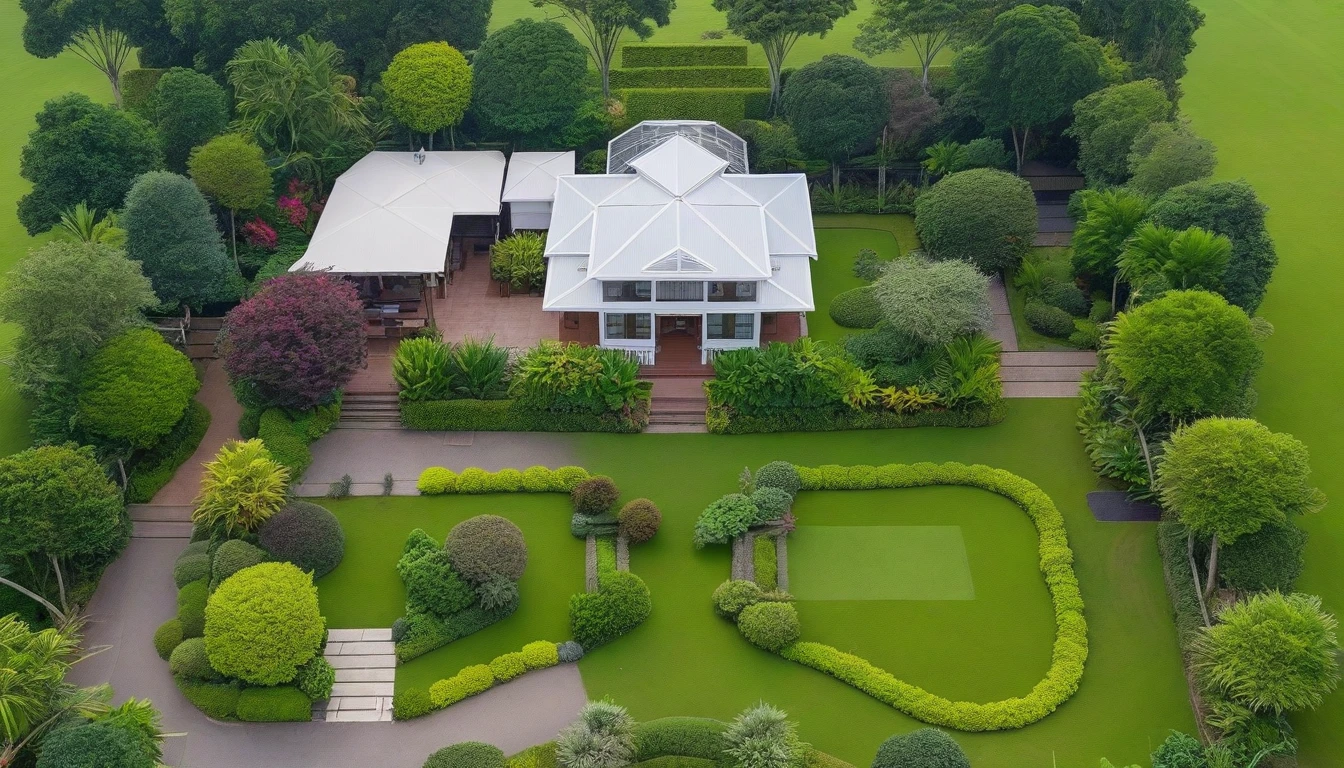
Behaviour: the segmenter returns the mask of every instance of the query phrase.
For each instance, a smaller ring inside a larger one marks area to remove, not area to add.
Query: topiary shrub
[[[293,686],[275,686],[268,687],[244,688],[239,695],[236,714],[238,719],[248,722],[303,722],[312,720],[312,701],[303,691]]]
[[[519,470],[511,468],[504,468],[492,474],[488,486],[490,492],[509,493],[515,493],[523,490],[523,479],[522,474]]]
[[[782,602],[757,602],[742,609],[737,618],[739,632],[752,644],[769,651],[777,651],[800,638],[801,630],[796,608],[791,604]]]
[[[429,467],[422,472],[417,481],[417,490],[423,495],[436,495],[456,492],[458,488],[458,474],[449,469],[440,467]]]
[[[652,606],[649,589],[642,579],[628,571],[618,571],[604,576],[597,592],[579,593],[571,596],[569,611],[572,636],[587,650],[591,650],[615,639],[642,623],[650,615]]]
[[[183,641],[182,626],[178,619],[174,618],[169,620],[158,627],[155,632],[153,641],[157,653],[163,660],[168,661],[175,648]]]
[[[1084,317],[1088,316],[1090,304],[1085,294],[1074,282],[1061,282],[1048,284],[1042,292],[1041,299],[1044,303],[1062,310],[1075,317]]]
[[[534,641],[523,646],[519,653],[528,670],[535,670],[554,666],[560,662],[557,644],[547,641]]]
[[[205,578],[185,585],[179,590],[177,598],[178,616],[184,638],[202,637],[204,633],[206,604],[209,596],[209,583]]]
[[[292,563],[303,570],[312,572],[314,578],[320,578],[335,569],[344,556],[344,533],[337,518],[327,509],[314,503],[292,500],[262,525],[258,533],[259,545],[276,559]]]
[[[1053,306],[1032,301],[1025,306],[1024,317],[1031,328],[1044,335],[1054,338],[1066,338],[1073,333],[1075,328],[1073,318],[1068,312]]]
[[[553,490],[570,492],[590,476],[586,469],[576,466],[563,466],[554,470],[556,486]]]
[[[636,757],[639,763],[666,757],[679,757],[710,760],[720,763],[723,757],[725,723],[716,719],[696,717],[667,717],[639,723],[633,727]]]
[[[489,492],[491,473],[485,470],[474,467],[470,467],[463,470],[458,477],[457,492],[465,494],[479,494]]]
[[[1035,199],[1028,182],[1012,174],[992,169],[976,169],[950,174],[917,198],[915,226],[920,242],[933,258],[941,260],[956,259],[972,263],[985,274],[1011,272],[1031,248],[1038,227]]]
[[[449,706],[469,697],[484,692],[494,686],[495,678],[489,666],[481,664],[466,667],[453,677],[437,681],[430,687],[429,696],[434,708],[439,709]]]
[[[525,663],[523,656],[520,652],[511,652],[496,657],[488,664],[496,681],[501,682],[507,682],[525,673],[528,669]]]
[[[215,553],[211,576],[211,589],[217,588],[220,583],[240,570],[263,562],[267,559],[266,554],[263,550],[243,540],[237,539],[232,539],[221,543]]]
[[[477,601],[477,593],[469,583],[453,570],[448,553],[441,549],[435,549],[408,560],[404,558],[398,562],[398,571],[406,587],[408,610],[426,612],[445,618],[466,608]]]
[[[759,585],[749,580],[728,580],[719,585],[713,593],[713,602],[716,613],[721,616],[735,620],[742,610],[763,600],[763,592]]]
[[[828,309],[828,314],[834,322],[842,327],[866,329],[873,328],[882,319],[880,306],[877,301],[873,286],[867,285],[841,292],[832,299]]]
[[[471,582],[478,584],[497,574],[516,581],[522,577],[527,563],[527,550],[522,532],[513,522],[496,515],[480,515],[460,522],[450,530],[444,545],[454,570]]]
[[[695,525],[693,538],[696,548],[702,548],[708,544],[723,544],[744,533],[757,521],[759,512],[748,496],[741,494],[729,494],[712,503],[702,512]]]
[[[299,668],[294,684],[307,696],[314,701],[319,700],[329,699],[334,686],[336,675],[335,670],[329,662],[321,655],[317,655]]]
[[[1247,591],[1276,589],[1282,592],[1291,592],[1304,564],[1303,553],[1308,537],[1306,532],[1290,522],[1284,525],[1265,525],[1257,532],[1241,536],[1232,544],[1224,545],[1219,554],[1219,575],[1223,583],[1230,588]]]
[[[793,497],[782,489],[768,486],[758,488],[750,497],[751,502],[756,506],[758,513],[755,523],[762,523],[781,519],[789,510],[793,501]]]
[[[203,579],[209,578],[211,573],[211,557],[207,554],[190,554],[184,553],[176,562],[173,571],[173,577],[175,585],[179,589],[191,582]]]
[[[219,720],[235,717],[240,690],[235,682],[215,683],[175,679],[176,684],[184,696],[198,709],[208,717]]]
[[[577,484],[571,492],[571,497],[575,511],[586,515],[598,515],[610,511],[618,501],[620,495],[619,490],[611,478],[603,476],[594,476]]]
[[[881,744],[872,764],[872,768],[970,768],[970,763],[959,745],[946,733],[938,729],[925,727],[906,734],[893,735]]]
[[[317,593],[311,575],[288,563],[264,563],[241,570],[225,581],[210,597],[206,608],[205,641],[210,664],[222,674],[258,685],[269,686],[294,680],[299,667],[314,657],[325,635],[325,622],[319,612]]]
[[[407,720],[422,716],[431,712],[433,708],[429,693],[425,690],[415,689],[405,689],[394,694],[393,701],[393,717],[398,720]]]
[[[624,505],[620,511],[618,517],[620,535],[625,537],[632,544],[642,543],[653,538],[659,529],[662,521],[660,510],[651,500],[644,498],[637,498]]]
[[[767,464],[757,470],[754,480],[756,488],[777,488],[786,492],[791,496],[795,496],[801,488],[801,482],[798,470],[794,465],[783,461],[775,461]]]
[[[147,747],[144,732],[136,725],[117,718],[88,722],[77,718],[71,723],[53,730],[41,741],[42,751],[35,762],[36,768],[155,768],[157,761]]]
[[[584,649],[582,645],[575,641],[570,640],[560,643],[557,647],[557,655],[560,663],[575,663],[582,659],[584,653]]]
[[[190,638],[184,640],[173,650],[169,659],[169,666],[173,675],[189,680],[208,681],[219,680],[220,674],[210,666],[207,656],[204,638]]]
[[[441,749],[430,755],[423,765],[423,768],[502,768],[507,763],[503,752],[495,746],[479,742],[462,742]]]

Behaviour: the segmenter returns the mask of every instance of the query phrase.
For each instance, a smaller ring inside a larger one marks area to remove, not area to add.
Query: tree
[[[1149,79],[1111,86],[1086,96],[1073,105],[1074,120],[1066,134],[1076,138],[1079,144],[1078,167],[1093,184],[1121,184],[1129,177],[1129,154],[1137,136],[1152,124],[1170,119],[1172,106],[1158,81]]]
[[[970,264],[962,261],[927,261],[913,257],[893,261],[874,285],[884,319],[894,330],[914,338],[927,348],[940,347],[959,337],[987,330],[991,323],[988,294],[988,278]]]
[[[971,764],[958,744],[945,732],[935,728],[925,727],[910,732],[891,736],[880,745],[871,768],[970,768]]]
[[[1176,229],[1199,227],[1226,236],[1231,240],[1232,250],[1221,278],[1221,293],[1233,304],[1253,314],[1261,303],[1277,261],[1274,245],[1265,228],[1266,206],[1259,200],[1253,187],[1244,180],[1226,181],[1199,181],[1173,188],[1155,202],[1150,211],[1151,220],[1156,224]]]
[[[120,76],[132,48],[150,43],[162,25],[163,9],[160,0],[128,0],[116,3],[104,3],[93,0],[21,0],[20,5],[26,16],[22,35],[25,51],[40,58],[52,58],[67,49],[91,64],[106,76],[112,88],[116,106],[121,107]]]
[[[1156,197],[1179,185],[1203,179],[1211,175],[1216,164],[1215,149],[1211,142],[1198,136],[1183,123],[1160,122],[1152,124],[1136,137],[1128,157],[1131,176],[1128,186],[1143,194]]]
[[[920,83],[924,94],[931,94],[930,69],[935,58],[946,48],[957,48],[976,39],[990,23],[995,3],[991,0],[877,0],[872,14],[859,25],[860,33],[854,42],[856,48],[870,57],[884,52],[898,50],[908,43],[915,52],[921,64]]]
[[[1011,273],[1030,249],[1036,233],[1037,221],[1035,198],[1027,182],[1007,172],[983,168],[948,175],[916,200],[916,231],[926,251],[936,260],[958,259],[973,264],[986,274]]]
[[[1229,606],[1219,613],[1217,624],[1202,630],[1191,647],[1196,676],[1211,700],[1212,724],[1223,729],[1245,721],[1245,713],[1278,715],[1317,708],[1339,682],[1337,620],[1323,609],[1319,596],[1265,592]]]
[[[154,116],[167,166],[178,173],[186,170],[188,157],[193,148],[224,132],[228,123],[229,101],[224,89],[209,76],[185,68],[172,68],[162,75],[155,86],[151,101]]]
[[[588,45],[590,55],[601,77],[603,99],[610,98],[610,70],[623,33],[629,29],[642,41],[654,34],[650,21],[660,27],[665,26],[670,22],[670,14],[676,0],[530,0],[536,8],[554,7],[573,22]]]
[[[207,143],[192,150],[188,164],[190,173],[198,188],[230,212],[230,241],[236,266],[238,261],[236,227],[236,214],[238,210],[255,209],[266,203],[272,191],[271,169],[266,163],[262,149],[243,134],[230,133],[213,138]]]
[[[308,409],[330,401],[365,362],[366,346],[363,306],[352,283],[324,273],[293,273],[269,280],[257,294],[227,313],[219,344],[227,373],[245,402],[296,409]]]
[[[36,117],[37,126],[21,152],[20,173],[34,188],[18,201],[18,215],[29,235],[36,235],[59,223],[62,210],[83,202],[94,209],[109,210],[120,207],[133,180],[141,174],[161,166],[162,160],[157,138],[152,127],[136,115],[107,106],[94,104],[87,96],[71,93],[47,102]]]
[[[473,57],[473,109],[489,128],[511,137],[543,141],[561,131],[572,122],[585,98],[588,56],[581,44],[560,24],[521,19],[491,34]],[[520,83],[530,84],[525,88],[516,87]]]
[[[208,204],[195,184],[185,177],[164,170],[141,175],[126,197],[123,220],[127,233],[128,257],[141,263],[163,307],[173,309],[186,305],[199,308],[206,303],[230,298],[232,270],[228,266],[222,239]]]
[[[888,117],[887,95],[881,75],[869,65],[855,57],[828,54],[819,61],[807,65],[792,74],[784,89],[781,106],[797,136],[799,147],[808,155],[824,158],[831,162],[833,188],[839,192],[839,164],[852,154],[872,147]]]
[[[1203,291],[1172,291],[1153,301],[1118,316],[1104,350],[1107,360],[1118,371],[1127,391],[1135,398],[1140,417],[1185,420],[1212,415],[1229,415],[1242,411],[1252,378],[1262,359],[1248,315],[1216,294]]]
[[[1127,243],[1147,214],[1148,202],[1143,196],[1122,187],[1098,193],[1087,203],[1085,216],[1078,222],[1072,238],[1073,251],[1071,261],[1074,273],[1102,280],[1111,279],[1111,305],[1115,307],[1119,278],[1118,263]]]
[[[0,558],[32,558],[43,565],[37,567],[56,577],[58,606],[43,596],[0,575],[0,582],[40,602],[59,626],[73,620],[75,607],[70,606],[63,562],[74,557],[111,555],[124,544],[126,534],[120,489],[108,479],[90,447],[40,446],[0,459]]]
[[[89,208],[85,203],[81,202],[61,212],[60,224],[52,231],[55,238],[69,242],[102,244],[119,249],[125,247],[126,231],[118,226],[115,213],[111,212],[100,218],[97,211]]]
[[[382,76],[382,82],[387,94],[387,106],[394,116],[413,131],[429,135],[430,149],[433,150],[433,135],[443,128],[450,128],[461,122],[472,96],[472,71],[461,52],[442,42],[414,44],[398,53]]]
[[[274,460],[261,439],[230,441],[222,446],[215,459],[205,464],[205,471],[193,516],[193,522],[230,535],[241,532],[251,533],[280,509],[285,500],[289,474],[288,469]]]
[[[75,718],[55,726],[43,741],[36,768],[154,768],[161,764],[162,753],[160,742],[163,738],[158,714],[149,702],[132,699],[92,721]]]
[[[792,768],[804,762],[810,747],[797,736],[797,727],[783,710],[762,702],[743,711],[730,723],[723,733],[724,753],[735,765],[754,768]],[[793,606],[786,603],[759,603],[748,610],[766,607],[776,607],[794,610]]]
[[[1203,25],[1204,15],[1188,0],[1084,0],[1082,8],[1083,23],[1092,34],[1117,43],[1123,56],[1132,65],[1135,78],[1154,78],[1162,82],[1174,100],[1179,93],[1179,81],[1186,71],[1184,59],[1194,48],[1193,34]]]
[[[330,0],[324,4],[325,13],[315,32],[319,37],[331,40],[345,51],[352,70],[371,83],[385,70],[395,54],[413,44],[442,41],[460,51],[476,51],[485,40],[491,16],[491,0],[390,0],[379,2],[368,0]]]
[[[1100,42],[1081,33],[1076,15],[1063,7],[1022,5],[1001,13],[994,21],[987,37],[979,44],[965,48],[954,62],[954,72],[974,112],[990,130],[1011,130],[1019,172],[1025,159],[1032,128],[1047,126],[1068,112],[1075,102],[1101,87],[1104,58]]]
[[[770,114],[775,114],[779,108],[783,63],[794,44],[804,35],[825,36],[837,20],[856,9],[855,0],[714,0],[713,5],[716,10],[726,13],[727,26],[730,31],[748,41],[762,46],[769,70],[771,91]]]
[[[1165,448],[1158,472],[1160,494],[1164,507],[1172,511],[1191,532],[1212,537],[1204,593],[1207,600],[1216,585],[1219,545],[1233,545],[1242,536],[1255,533],[1265,525],[1287,525],[1290,516],[1315,511],[1325,504],[1323,494],[1308,484],[1309,456],[1306,446],[1291,435],[1276,433],[1250,418],[1206,418],[1175,430]]]
[[[268,40],[289,43],[311,33],[322,17],[326,3],[288,0],[167,0],[166,14],[174,35],[193,51],[197,68],[216,75],[222,73],[240,48],[251,42]]]
[[[1164,286],[1177,289],[1201,289],[1215,291],[1220,287],[1220,277],[1226,266],[1231,250],[1231,242],[1225,237],[1194,226],[1180,232],[1148,223],[1139,228],[1124,248],[1119,261],[1120,271],[1128,282],[1135,283],[1159,276]]]
[[[135,449],[150,449],[169,434],[182,418],[199,385],[194,369],[186,356],[166,343],[156,330],[140,328],[127,331],[114,338],[94,355],[79,381],[79,420],[83,428],[106,440],[126,444]]]

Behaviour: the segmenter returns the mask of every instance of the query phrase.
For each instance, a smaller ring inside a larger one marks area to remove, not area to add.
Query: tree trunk
[[[429,151],[433,151],[433,146],[435,134],[434,132],[431,132],[428,137],[429,147]]]
[[[67,623],[66,615],[58,608],[48,600],[34,592],[11,580],[4,577],[0,576],[0,583],[9,587],[27,596],[40,604],[47,609],[58,626],[62,626]]]
[[[925,95],[931,95],[931,88],[930,73],[932,57],[922,60],[922,77],[921,81],[922,89]]]
[[[610,61],[599,62],[600,65],[602,93],[604,105],[610,98],[610,80],[609,76],[610,66]]]
[[[236,232],[235,211],[229,208],[230,218],[230,230],[232,250],[236,268],[241,272],[237,248]],[[123,466],[122,470],[123,484],[123,488],[125,488],[125,472]],[[122,460],[118,459],[120,466]]]
[[[1207,580],[1204,589],[1204,597],[1206,600],[1211,597],[1215,589],[1217,572],[1219,548],[1219,540],[1217,535],[1215,534],[1212,539],[1211,547],[1208,564]]]
[[[1187,557],[1189,566],[1191,570],[1192,580],[1197,597],[1203,621],[1206,627],[1211,626],[1211,622],[1202,591],[1200,588],[1196,562],[1194,556],[1194,532],[1187,527]]]
[[[1110,315],[1112,319],[1115,317],[1116,311],[1115,307],[1118,294],[1119,273],[1117,268],[1117,271],[1113,278],[1113,282],[1111,296],[1111,308]]]
[[[768,57],[768,68],[771,93],[769,111],[768,113],[770,117],[774,117],[779,113],[781,97],[780,90],[780,63]]]
[[[57,580],[59,598],[61,603],[62,613],[69,615],[71,612],[67,599],[63,576],[58,559],[54,555],[50,555],[49,558]]]
[[[839,197],[840,171],[838,162],[832,162],[832,172],[833,192],[836,198],[836,201],[838,205]]]
[[[883,159],[879,162],[878,173],[878,213],[882,213],[884,205],[884,197],[886,186],[886,177],[887,167],[884,153]]]
[[[122,92],[120,82],[120,73],[119,69],[113,69],[108,72],[108,78],[113,92],[115,105],[120,110],[123,106]]]

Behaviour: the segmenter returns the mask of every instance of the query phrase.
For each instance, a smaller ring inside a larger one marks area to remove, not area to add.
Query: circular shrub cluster
[[[620,511],[618,518],[620,535],[626,537],[630,543],[635,544],[642,543],[653,538],[658,531],[662,520],[660,510],[651,500],[644,498],[637,498],[624,505]]]
[[[179,589],[191,582],[211,577],[211,560],[208,554],[190,554],[184,553],[176,562],[173,571],[174,583]]]
[[[557,647],[557,652],[559,663],[574,663],[582,659],[584,652],[583,647],[576,641],[571,640],[560,643]]]
[[[1042,292],[1041,297],[1044,303],[1063,310],[1076,317],[1087,317],[1090,307],[1089,302],[1085,294],[1075,283],[1069,282],[1047,284]]]
[[[800,636],[800,624],[796,609],[792,604],[780,602],[758,602],[743,608],[738,617],[738,628],[742,635],[752,644],[769,651],[777,651],[798,640]]]
[[[795,496],[801,488],[801,480],[797,468],[788,462],[780,461],[775,461],[767,464],[758,469],[755,478],[755,485],[757,489],[769,487],[783,490],[791,496]]]
[[[1074,319],[1067,311],[1045,304],[1033,302],[1028,304],[1024,311],[1024,317],[1031,328],[1044,335],[1055,338],[1067,338],[1074,330]]]
[[[515,581],[522,577],[527,563],[527,550],[522,532],[515,524],[505,518],[494,515],[480,515],[460,522],[450,530],[444,545],[454,570],[473,583],[482,583],[494,575],[501,575]]]
[[[176,647],[183,641],[182,626],[180,621],[175,618],[164,622],[155,632],[153,641],[157,653],[165,661],[169,660]]]
[[[211,667],[207,657],[205,640],[201,638],[191,638],[182,641],[172,652],[169,661],[170,669],[173,675],[192,680],[213,680],[219,677],[218,673]]]
[[[210,665],[225,676],[264,686],[278,685],[294,679],[299,668],[316,654],[325,634],[325,623],[319,612],[317,593],[311,575],[288,563],[264,563],[241,570],[228,579],[210,596],[205,612],[205,643]]]
[[[890,737],[880,746],[871,768],[970,768],[970,763],[959,745],[946,733],[938,729],[926,727],[911,732]]]
[[[846,328],[857,328],[864,329],[873,328],[881,319],[881,309],[872,286],[868,285],[841,292],[832,299],[828,309],[829,316],[836,324]]]
[[[792,496],[782,489],[767,486],[759,488],[751,495],[751,502],[756,505],[758,511],[757,522],[761,523],[769,521],[779,520],[790,508],[793,500]]]
[[[245,541],[237,539],[224,541],[215,552],[212,570],[212,585],[216,587],[230,576],[244,568],[259,564],[267,559],[265,551]]]
[[[435,751],[425,762],[422,768],[502,768],[505,764],[505,757],[502,751],[495,746],[478,742],[463,742]]]
[[[693,534],[693,540],[696,548],[702,548],[708,544],[723,544],[744,533],[758,521],[759,512],[748,496],[738,493],[726,495],[712,503],[703,511],[697,520]]]
[[[402,564],[399,570],[407,590],[407,605],[415,610],[431,613],[443,618],[468,608],[476,599],[476,592],[466,580],[453,570],[449,556],[444,550],[436,548]]]
[[[734,619],[747,607],[763,601],[763,591],[754,581],[744,580],[730,580],[724,582],[717,587],[713,594],[713,602],[716,613],[724,617]]]
[[[1037,229],[1037,213],[1035,199],[1029,184],[1013,174],[991,169],[976,169],[950,174],[917,198],[915,226],[919,240],[933,258],[941,260],[957,259],[971,263],[986,274],[1012,271],[1031,248]]]
[[[340,563],[344,553],[344,533],[336,517],[324,507],[305,501],[291,501],[262,525],[258,535],[260,545],[276,559],[290,562],[302,569],[313,573],[314,579],[326,575]]]
[[[417,482],[417,489],[423,495],[431,495],[455,492],[458,488],[458,474],[449,469],[440,467],[429,467],[422,472]]]
[[[619,490],[611,478],[604,476],[595,476],[578,483],[572,490],[571,497],[575,511],[586,515],[598,515],[607,512],[613,508],[619,499]]]

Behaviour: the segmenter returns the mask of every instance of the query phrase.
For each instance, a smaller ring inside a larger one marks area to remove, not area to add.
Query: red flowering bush
[[[312,234],[318,219],[325,205],[325,198],[315,199],[311,187],[297,178],[292,178],[287,185],[287,194],[277,198],[276,206],[286,217],[290,224],[308,234]]]
[[[263,248],[267,250],[275,250],[278,243],[278,236],[275,230],[260,218],[255,218],[243,225],[242,230],[245,241],[251,246]]]
[[[366,343],[362,305],[353,284],[324,273],[292,273],[268,280],[256,295],[242,303],[227,314],[219,343],[226,371],[244,404],[307,410],[329,401],[365,363]]]

